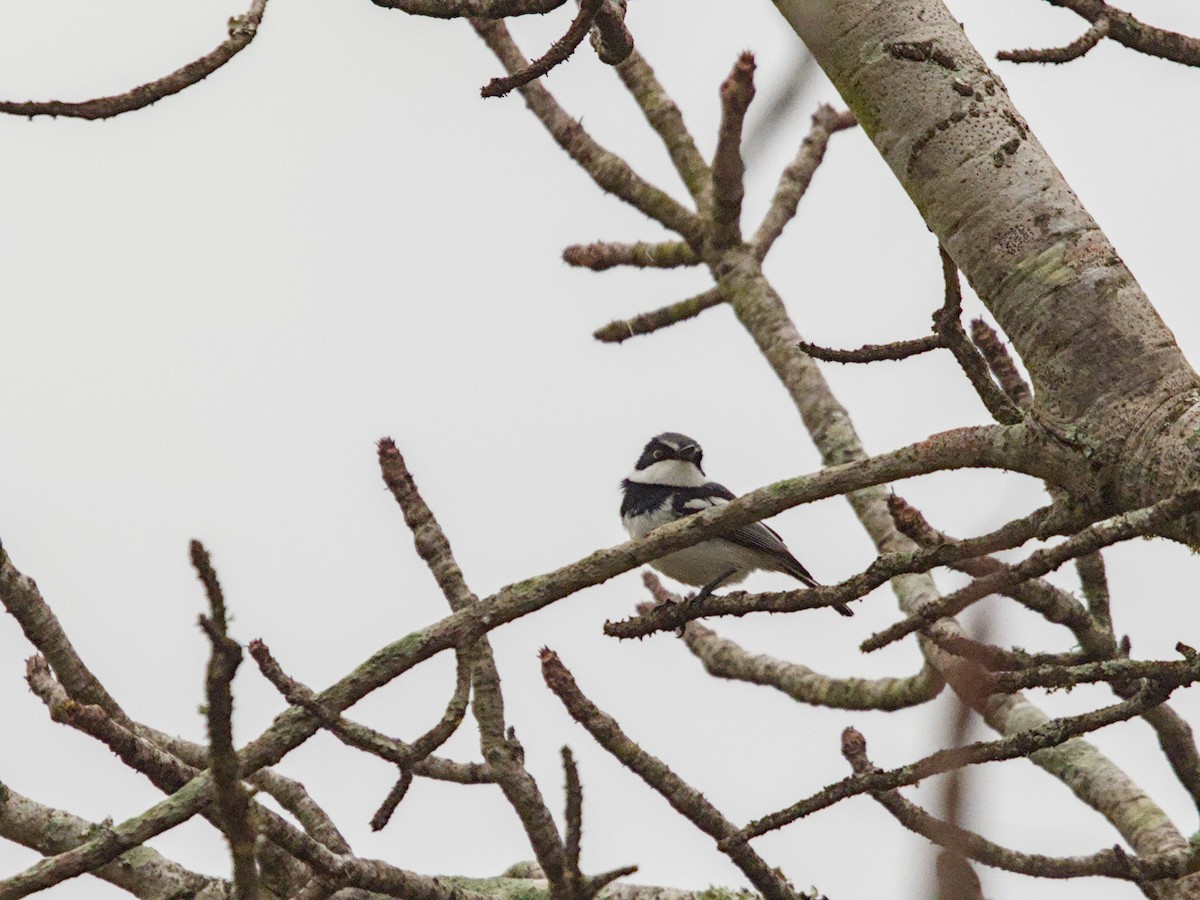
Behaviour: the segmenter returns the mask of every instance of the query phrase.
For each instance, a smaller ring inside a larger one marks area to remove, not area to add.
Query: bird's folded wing
[[[794,560],[790,552],[777,533],[760,521],[721,532],[721,537],[739,545],[790,561]],[[683,505],[683,509],[689,513],[699,512],[705,509],[725,505],[736,496],[719,484],[708,484],[703,487],[710,492],[705,496],[689,499]]]

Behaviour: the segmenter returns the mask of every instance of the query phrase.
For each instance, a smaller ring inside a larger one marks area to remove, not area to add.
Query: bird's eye
[[[660,449],[656,449],[653,453],[653,458],[657,460],[662,460],[664,457],[664,452]]]

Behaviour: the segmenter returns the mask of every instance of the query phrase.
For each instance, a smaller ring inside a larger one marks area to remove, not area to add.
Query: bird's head
[[[680,486],[698,486],[706,482],[702,466],[703,451],[698,442],[680,433],[666,432],[656,436],[647,443],[628,480],[641,483]]]

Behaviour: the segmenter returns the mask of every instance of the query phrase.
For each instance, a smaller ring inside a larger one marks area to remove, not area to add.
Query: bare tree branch
[[[1010,597],[1051,622],[1069,628],[1089,658],[1111,658],[1117,651],[1117,644],[1110,629],[1101,627],[1072,594],[1039,577],[1029,579],[998,589],[997,593]],[[956,539],[932,527],[918,511],[896,494],[888,497],[888,507],[899,529],[919,544],[926,547],[936,547],[948,542],[955,543]],[[980,555],[972,558],[950,561],[949,567],[977,578],[999,576],[1009,567],[991,556]]]
[[[465,784],[494,783],[494,776],[486,764],[454,762],[431,754],[437,745],[437,738],[450,729],[456,718],[460,723],[467,701],[457,688],[442,719],[422,738],[429,743],[414,742],[410,744],[388,736],[332,712],[323,706],[317,694],[285,673],[264,642],[256,640],[250,643],[250,653],[264,675],[280,692],[289,703],[310,713],[328,730],[345,744],[376,756],[423,777]]]
[[[604,0],[580,0],[578,12],[567,32],[540,58],[505,77],[494,78],[480,90],[484,98],[505,96],[514,89],[522,86],[546,74],[553,68],[566,60],[575,50],[590,30]]]
[[[579,896],[582,888],[583,878],[580,862],[580,855],[582,835],[582,788],[576,763],[569,747],[562,746],[561,755],[564,772],[565,811],[564,866],[567,886],[571,896]]]
[[[69,698],[61,685],[52,676],[43,659],[35,656],[27,662],[27,679],[31,689],[45,704],[53,720],[70,726],[103,743],[129,768],[146,776],[157,787],[169,795],[199,775],[198,769],[182,761],[176,756],[112,718],[100,706],[79,703]],[[300,863],[278,847],[276,840],[286,831],[295,829],[285,821],[252,802],[247,816],[266,828],[267,837],[273,842],[259,849],[264,868],[263,876],[271,875],[285,885],[308,878],[308,872]],[[224,830],[224,822],[218,810],[205,806],[198,811],[219,830]]]
[[[571,245],[564,249],[563,258],[569,265],[601,271],[618,266],[630,266],[640,268],[673,268],[698,265],[700,261],[688,245],[682,242],[664,242],[654,243],[638,242],[630,244],[607,242],[598,242],[586,245]]]
[[[1016,406],[1022,409],[1031,408],[1033,401],[1032,390],[1016,367],[996,332],[981,318],[975,318],[971,325],[971,339],[985,360],[993,375],[1003,391]]]
[[[593,336],[601,342],[620,343],[632,337],[652,333],[673,324],[693,318],[705,310],[726,302],[718,289],[714,288],[702,293],[651,312],[640,314],[628,320],[616,320],[597,330]]]
[[[816,170],[823,160],[831,134],[857,126],[857,120],[848,112],[839,112],[822,103],[812,117],[812,126],[804,138],[796,157],[782,172],[769,208],[751,242],[760,260],[765,257],[796,213],[801,199],[807,191]]]
[[[250,44],[256,35],[264,14],[267,0],[254,0],[245,14],[231,18],[228,27],[229,38],[210,53],[155,81],[136,87],[125,93],[78,102],[48,101],[32,101],[22,102],[0,101],[0,112],[31,118],[42,115],[70,117],[90,120],[105,119],[145,107],[196,84],[223,66]]]
[[[710,675],[776,688],[799,702],[839,709],[876,710],[894,711],[922,704],[935,698],[946,684],[941,676],[926,662],[917,674],[906,678],[836,678],[820,674],[798,663],[789,662],[764,654],[751,654],[734,642],[693,621],[684,626],[684,640],[690,650],[699,658]]]
[[[662,528],[634,542],[598,552],[561,569],[517,584],[381,649],[355,671],[318,695],[318,703],[338,713],[419,663],[451,647],[469,645],[490,630],[535,611],[590,584],[598,583],[651,559],[731,527],[779,512],[788,505],[848,491],[921,472],[937,457],[939,465],[981,463],[997,452],[1006,457],[1013,451],[1012,440],[991,426],[932,439],[896,453],[832,468],[743,496],[720,509],[704,512]],[[93,837],[81,846],[38,864],[2,886],[30,892],[104,864],[129,849],[193,816],[213,799],[212,775],[203,772],[166,799],[144,813]],[[319,729],[319,720],[309,712],[293,709],[279,716],[269,729],[238,753],[243,778],[273,764]],[[948,447],[958,447],[947,456]]]
[[[556,891],[564,882],[564,845],[536,782],[523,765],[523,757],[511,728],[506,731],[500,678],[489,643],[482,635],[479,640],[461,649],[472,669],[473,711],[479,729],[481,750],[506,798],[521,820],[539,863]],[[379,463],[384,481],[396,500],[412,533],[418,553],[431,570],[453,612],[479,607],[480,603],[468,586],[453,556],[449,543],[435,517],[421,496],[400,452],[389,438],[379,441]]]
[[[1102,20],[1108,21],[1108,38],[1138,52],[1190,66],[1200,65],[1200,39],[1148,25],[1125,11],[1099,0],[1048,0],[1052,5],[1068,8],[1095,25]]]
[[[827,348],[802,340],[797,347],[804,353],[821,361],[841,363],[866,363],[882,361],[898,361],[941,348],[946,345],[940,335],[934,334],[915,339],[899,341],[886,344],[868,344],[854,350]]]
[[[638,104],[647,121],[663,142],[675,168],[694,200],[702,207],[707,203],[711,190],[711,170],[684,124],[680,110],[655,76],[654,71],[640,54],[635,51],[615,69],[622,82]]]
[[[130,850],[114,861],[91,871],[90,874],[136,895],[163,897],[187,896],[203,900],[230,900],[233,886],[227,881],[191,872],[147,846],[139,846]],[[49,856],[64,852],[84,841],[102,826],[78,817],[66,811],[46,806],[21,795],[6,785],[0,784],[0,836]]]
[[[1071,559],[1094,552],[1106,546],[1135,537],[1152,533],[1169,522],[1195,510],[1200,503],[1200,488],[1192,488],[1151,506],[1113,517],[1092,525],[1055,547],[1036,551],[1023,562],[976,580],[915,614],[864,641],[861,646],[864,652],[876,650],[932,623],[945,615],[954,615],[983,597],[1052,571]]]
[[[741,153],[742,129],[746,112],[754,96],[753,76],[755,69],[754,56],[749,53],[742,53],[721,88],[722,115],[712,169],[713,198],[712,213],[712,244],[717,250],[726,248],[741,240],[740,221],[744,187],[745,168]]]
[[[1021,853],[999,846],[973,833],[935,818],[905,799],[895,790],[873,792],[874,797],[906,827],[934,842],[985,864],[1031,876],[1054,878],[1070,878],[1090,876],[1104,876],[1142,882],[1156,879],[1182,877],[1200,867],[1200,849],[1190,849],[1165,853],[1152,857],[1131,857],[1118,846],[1086,857],[1060,858]],[[867,759],[865,738],[849,727],[843,734],[843,753],[858,775],[869,777],[880,771]]]
[[[380,831],[387,825],[399,804],[406,795],[413,781],[413,769],[404,766],[400,771],[399,777],[381,805],[370,820],[371,831]]]
[[[600,146],[582,127],[578,121],[568,115],[540,83],[531,82],[519,87],[526,104],[555,140],[604,191],[611,193],[676,233],[691,245],[697,246],[701,239],[701,226],[696,216],[662,191],[645,181],[620,157]],[[511,74],[524,69],[526,62],[503,22],[475,19],[471,24]]]
[[[1079,557],[1075,561],[1075,565],[1089,613],[1098,626],[1112,633],[1112,618],[1109,604],[1110,596],[1102,553],[1098,552]]]
[[[1001,591],[1052,622],[1063,624],[1072,630],[1082,652],[1059,654],[1035,654],[979,644],[960,635],[935,628],[928,634],[939,646],[994,670],[1022,670],[1041,665],[1074,665],[1090,660],[1119,658],[1127,651],[1114,639],[1108,608],[1107,584],[1104,576],[1102,555],[1098,551],[1075,560],[1089,605],[1086,611],[1073,596],[1038,577]],[[1200,756],[1190,727],[1167,703],[1144,712],[1143,717],[1155,731],[1160,745],[1179,780],[1200,807]],[[917,511],[894,494],[889,499],[889,507],[898,526],[905,534],[924,546],[935,546],[952,538],[932,528]],[[983,577],[1003,570],[1004,564],[990,557],[980,557],[950,565],[974,577]],[[1118,696],[1130,697],[1133,689],[1112,685]]]
[[[209,599],[212,617],[200,615],[199,623],[211,641],[211,653],[206,675],[207,717],[210,740],[210,767],[214,779],[218,817],[232,853],[235,891],[241,900],[257,900],[259,893],[259,878],[254,849],[255,835],[248,819],[249,797],[239,777],[238,762],[232,735],[233,698],[231,685],[242,658],[241,646],[228,637],[225,601],[208,553],[199,541],[193,540],[190,547],[192,561]]]
[[[1188,658],[1176,661],[1119,659],[1098,661],[1068,666],[1043,665],[1019,671],[994,672],[990,675],[991,689],[996,692],[1008,693],[1033,687],[1052,688],[1069,688],[1078,684],[1100,682],[1120,683],[1149,678],[1162,685],[1175,687],[1191,682],[1200,658],[1193,654]]]
[[[721,637],[696,621],[685,624],[682,636],[687,647],[702,663],[709,675],[773,687],[803,703],[846,709],[875,709],[892,711],[928,702],[940,693],[946,684],[937,671],[926,662],[918,674],[907,678],[833,678],[817,673],[802,665],[777,659],[771,656],[750,654],[733,641]],[[680,603],[682,599],[664,588],[655,574],[646,571],[642,580],[658,604]],[[646,612],[651,607],[639,605],[639,612]]]
[[[115,721],[196,769],[203,768],[207,763],[207,748],[163,733],[131,720],[90,671],[78,656],[58,621],[31,579],[17,571],[0,547],[0,600],[21,626],[26,636],[48,662],[68,696],[77,703],[98,705]],[[345,842],[325,813],[314,803],[300,784],[268,769],[255,774],[250,780],[279,801],[313,834],[337,852],[349,852]]]
[[[714,187],[693,192],[699,212],[694,214],[639,178],[624,161],[602,149],[559,108],[539,84],[522,88],[527,102],[567,152],[602,186],[678,233],[685,240],[654,245],[659,256],[695,261],[702,255],[717,282],[715,302],[729,302],[792,395],[830,468],[817,474],[789,480],[641,540],[604,550],[550,573],[508,586],[481,601],[471,592],[434,517],[421,498],[396,448],[386,439],[379,447],[384,478],[403,510],[418,548],[450,604],[451,615],[385,648],[319,696],[278,672],[281,689],[294,705],[239,754],[234,752],[230,720],[232,701],[230,685],[241,651],[227,636],[223,599],[203,550],[197,546],[198,567],[209,591],[213,619],[204,620],[214,647],[210,678],[211,771],[186,743],[172,744],[172,739],[129,721],[66,646],[57,646],[56,624],[25,617],[38,639],[50,641],[75,689],[94,695],[96,703],[80,703],[73,697],[57,698],[51,707],[61,719],[102,739],[136,770],[152,772],[157,782],[170,783],[175,794],[141,816],[82,839],[80,844],[0,885],[0,896],[19,896],[113,859],[121,850],[199,812],[219,819],[238,850],[232,833],[240,826],[243,851],[237,881],[239,894],[254,895],[253,831],[266,835],[293,866],[285,894],[322,897],[344,889],[352,891],[379,890],[431,900],[473,896],[466,892],[446,892],[436,879],[423,879],[385,864],[351,857],[343,839],[317,806],[299,801],[314,823],[305,832],[248,802],[240,779],[249,777],[270,784],[270,773],[262,770],[301,744],[321,726],[339,730],[364,746],[386,744],[393,757],[411,760],[432,751],[461,724],[473,684],[475,709],[488,777],[498,781],[520,818],[547,875],[554,900],[583,900],[628,868],[585,879],[579,869],[582,795],[577,772],[569,754],[564,757],[567,785],[566,837],[560,837],[537,786],[523,764],[523,752],[505,718],[500,680],[486,636],[491,630],[646,561],[722,533],[721,529],[756,520],[797,503],[844,492],[880,548],[879,566],[888,558],[895,566],[861,572],[853,589],[892,579],[908,622],[930,617],[932,634],[920,642],[928,664],[921,674],[898,685],[880,681],[837,684],[833,689],[863,693],[885,707],[896,688],[906,698],[919,698],[948,680],[960,696],[984,712],[991,724],[1010,736],[990,746],[1011,745],[1034,734],[1054,737],[1050,744],[1027,746],[1023,752],[1072,787],[1082,799],[1103,812],[1128,837],[1131,832],[1157,830],[1157,836],[1129,838],[1144,856],[1132,878],[1177,877],[1193,865],[1191,854],[1158,852],[1182,837],[1147,799],[1145,825],[1132,822],[1130,813],[1107,808],[1100,795],[1112,789],[1105,779],[1116,774],[1120,789],[1132,784],[1104,758],[1081,774],[1064,773],[1069,753],[1045,750],[1065,740],[1065,729],[1089,718],[1087,727],[1116,713],[1143,714],[1156,726],[1163,746],[1185,785],[1188,766],[1197,774],[1197,754],[1186,725],[1166,706],[1154,706],[1177,684],[1195,680],[1200,662],[1190,655],[1184,663],[1147,663],[1126,659],[1128,644],[1118,645],[1113,634],[1102,568],[1095,550],[1113,536],[1101,529],[1129,526],[1131,535],[1163,530],[1194,509],[1200,491],[1186,492],[1161,502],[1164,479],[1152,487],[1161,494],[1145,499],[1138,509],[1096,524],[1094,519],[1139,505],[1128,501],[1149,487],[1119,488],[1111,466],[1100,479],[1101,466],[1082,453],[1071,424],[1055,420],[1054,368],[1029,361],[1043,404],[1038,419],[1023,415],[1019,389],[1000,373],[1008,354],[986,349],[986,335],[971,346],[961,326],[957,268],[943,255],[948,300],[937,323],[941,344],[949,344],[994,417],[1011,427],[963,430],[867,460],[843,411],[830,396],[811,360],[799,358],[799,340],[777,296],[761,274],[760,260],[792,215],[821,153],[814,147],[802,149],[786,187],[783,183],[753,245],[742,243],[739,226],[744,173],[740,151],[742,119],[752,94],[752,60],[745,55],[723,91],[726,113],[709,182]],[[1047,478],[1060,516],[1055,525],[1066,533],[1083,528],[1056,549],[1034,553],[1026,562],[1009,568],[983,555],[1028,532],[1039,537],[1053,532],[1044,521],[1020,520],[984,537],[914,551],[893,524],[881,519],[882,483],[893,478],[980,465],[993,465]],[[459,672],[455,692],[440,722],[411,746],[393,742],[339,717],[348,706],[434,654],[451,649],[458,655]],[[955,622],[937,617],[965,605],[967,594],[988,587],[989,580],[1053,620],[1065,622],[1082,637],[1080,654],[1058,654],[1051,669],[1027,671],[1032,658],[965,639]],[[1024,723],[1039,715],[1023,698],[994,695],[999,685],[1009,689],[1036,684],[1071,684],[1081,680],[1108,680],[1125,701],[1094,713],[1046,723],[1017,734]],[[611,719],[590,705],[553,654],[546,650],[547,680],[581,722],[604,733],[616,755],[664,794],[672,794],[674,775],[630,742]],[[929,40],[884,43],[884,53],[910,63],[959,73],[948,90],[986,106],[984,95],[996,94],[993,81],[973,86],[964,79],[981,73],[960,50]],[[548,71],[550,55],[565,59],[592,25],[599,34],[600,53],[612,61],[632,48],[622,22],[624,3],[619,0],[584,0],[571,32],[541,64]],[[734,594],[713,603],[712,609],[727,615],[760,609],[799,609],[841,602],[832,594],[850,581],[828,588],[750,598]],[[1056,565],[1078,553],[1088,554],[1080,572],[1088,595],[1088,608],[1052,593],[1038,595],[1037,567],[1053,559],[1055,553],[1066,553]],[[695,145],[683,130],[682,119],[660,104],[660,131],[691,191],[698,171],[686,147]],[[733,654],[730,672],[755,673],[761,660],[695,624],[688,626],[689,643],[704,645],[699,655]],[[926,574],[933,565],[948,565],[983,573],[963,591],[921,605],[922,598],[937,597]],[[730,844],[732,826],[684,784],[688,793],[677,801],[692,810],[693,820],[724,844]],[[1020,118],[1004,107],[1005,118],[988,107],[983,111],[1003,129],[1009,122],[1018,135],[994,150],[1000,168],[1026,143],[1032,143]],[[526,64],[500,24],[474,23],[511,72]],[[9,577],[7,556],[0,559],[0,595],[30,612],[41,602],[35,589]],[[936,166],[921,154],[941,130],[948,130],[956,120],[937,125],[908,148],[907,170]],[[506,5],[524,12],[535,12],[546,0],[461,1],[463,5],[492,14]],[[747,872],[769,886],[768,896],[793,897],[796,893],[774,872],[764,876],[752,854]],[[712,613],[704,603],[664,606],[663,620],[681,622]],[[807,678],[802,693],[832,703],[831,686],[816,687],[809,670],[790,669],[785,678]],[[857,105],[869,135],[876,136],[891,125],[861,100]],[[401,777],[385,805],[388,815],[406,790],[416,768],[401,766]],[[987,676],[971,660],[999,662],[1012,671]],[[1011,320],[1005,324],[1025,355],[1036,342],[1013,329]],[[647,101],[654,76],[643,71],[633,76]],[[604,245],[612,258],[633,260],[634,254],[623,245]],[[1071,506],[1070,496],[1095,498],[1084,512]],[[1068,371],[1079,356],[1066,355],[1054,365]],[[394,0],[395,5],[416,10],[424,0]],[[958,254],[969,257],[957,230],[945,240],[959,239]],[[1169,516],[1167,505],[1186,497],[1188,501]],[[782,685],[785,677],[762,676],[756,680]],[[921,196],[923,176],[914,178],[913,196]],[[1154,366],[1146,364],[1146,383],[1156,382]],[[681,311],[651,313],[662,322]],[[1106,244],[1097,239],[1095,257],[1104,257]],[[731,858],[738,860],[744,846],[730,849]],[[1200,526],[1199,516],[1189,524],[1193,534]],[[1086,0],[1060,0],[1064,5],[1081,4]],[[1000,305],[1012,298],[997,301],[989,295],[984,300]],[[864,746],[859,762],[869,767]],[[1080,661],[1104,653],[1105,660]],[[317,832],[331,832],[325,840],[314,837]],[[902,153],[885,154],[893,163]],[[1094,490],[1101,483],[1112,492]],[[1057,256],[1050,265],[1063,268]],[[386,821],[383,809],[376,819]],[[894,775],[872,771],[872,776]]]
[[[1076,40],[1061,48],[1012,50],[997,52],[997,59],[1017,63],[1036,63],[1063,64],[1082,57],[1099,43],[1109,32],[1109,20],[1102,15]]]
[[[1146,683],[1133,698],[1083,714],[1060,718],[996,741],[975,743],[960,747],[938,751],[916,762],[896,769],[849,776],[784,809],[754,821],[723,842],[729,846],[757,837],[853,796],[917,783],[923,779],[968,765],[1028,756],[1035,751],[1061,744],[1071,738],[1135,716],[1160,703],[1178,686],[1165,680]],[[1200,680],[1200,664],[1193,664],[1187,678],[1192,681]]]
[[[0,601],[18,623],[27,639],[46,659],[71,696],[79,702],[97,704],[123,723],[130,721],[125,713],[79,656],[53,612],[42,596],[34,580],[16,569],[6,551],[0,546]]]
[[[617,722],[598,708],[582,694],[571,674],[551,650],[543,649],[541,656],[543,677],[550,688],[563,703],[570,715],[583,726],[596,741],[667,800],[671,806],[706,834],[718,841],[735,832],[735,827],[696,790],[684,782],[663,762],[643,750],[624,734]],[[797,900],[795,892],[778,871],[771,868],[745,843],[724,851],[766,900]]]
[[[1023,414],[993,380],[986,363],[980,353],[967,337],[961,323],[961,304],[962,298],[957,266],[944,248],[939,247],[945,287],[945,300],[943,306],[933,316],[935,330],[940,336],[944,344],[952,353],[983,403],[994,419],[1002,424],[1014,424],[1023,420]]]

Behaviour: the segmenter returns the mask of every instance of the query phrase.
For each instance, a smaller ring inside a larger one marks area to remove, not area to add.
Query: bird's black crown
[[[692,462],[703,471],[701,466],[703,455],[702,447],[693,439],[680,433],[672,432],[665,432],[651,439],[646,445],[635,466],[635,470],[642,470],[659,461],[672,459]]]

